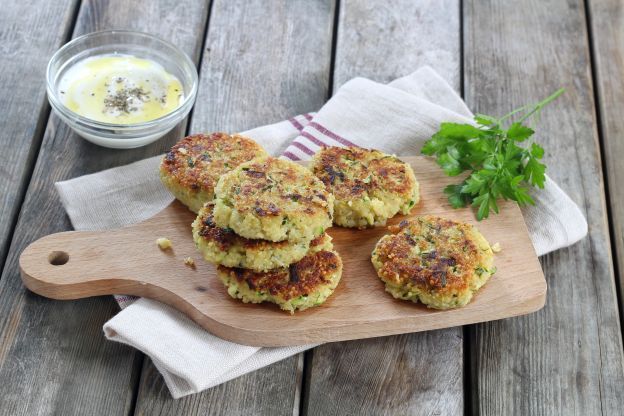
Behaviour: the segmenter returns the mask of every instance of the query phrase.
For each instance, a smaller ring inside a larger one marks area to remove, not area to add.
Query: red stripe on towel
[[[304,129],[303,125],[302,125],[294,118],[290,118],[289,121],[298,131],[302,131]]]
[[[301,135],[317,145],[321,147],[327,147],[328,145],[317,138],[313,136],[309,133],[305,131],[303,131],[302,130]]]
[[[116,296],[117,301],[122,302],[126,302],[135,300],[139,298],[139,297],[127,295]]]
[[[303,152],[311,156],[314,155],[315,152],[307,147],[303,144],[294,140],[291,144],[299,149]]]
[[[283,156],[295,161],[297,161],[301,160],[300,158],[291,152],[289,151],[285,151],[283,154]]]
[[[355,144],[344,138],[329,130],[323,126],[315,122],[310,122],[309,126],[313,127],[314,128],[318,131],[325,135],[346,146],[351,146],[360,147]]]

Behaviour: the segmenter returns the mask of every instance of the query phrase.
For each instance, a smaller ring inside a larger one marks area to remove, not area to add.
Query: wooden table
[[[598,415],[621,414],[624,404],[624,365],[620,319],[624,252],[624,162],[624,4],[617,0],[527,0],[523,1],[393,0],[384,2],[353,0],[278,1],[110,0],[7,0],[0,9],[0,303],[0,415],[193,414],[428,414],[559,414]],[[461,328],[325,345],[193,396],[174,402],[150,360],[134,349],[104,340],[101,325],[119,310],[111,296],[67,302],[44,299],[22,288],[17,263],[21,250],[37,237],[71,228],[52,183],[159,154],[187,132],[238,131],[318,109],[338,87],[353,76],[363,76],[384,82],[409,73],[423,64],[430,64],[457,88],[474,111],[498,114],[545,96],[563,85],[568,92],[546,110],[539,125],[539,139],[546,144],[549,173],[581,208],[590,223],[589,236],[572,247],[542,257],[549,288],[547,306],[537,314]],[[188,121],[154,145],[126,152],[99,148],[75,136],[49,109],[45,96],[44,69],[53,52],[72,37],[113,27],[151,32],[182,47],[197,62],[201,79],[197,103]]]

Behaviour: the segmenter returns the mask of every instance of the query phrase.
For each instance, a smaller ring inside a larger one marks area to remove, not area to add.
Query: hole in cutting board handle
[[[69,255],[67,252],[61,251],[53,251],[48,255],[48,260],[51,265],[58,266],[66,264],[69,260]]]

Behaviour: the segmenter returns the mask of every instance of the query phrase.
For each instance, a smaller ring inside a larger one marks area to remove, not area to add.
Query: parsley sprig
[[[438,165],[450,176],[456,176],[466,171],[471,171],[470,175],[460,183],[447,186],[444,190],[451,205],[455,208],[465,207],[469,204],[477,209],[477,217],[479,221],[489,216],[490,211],[499,212],[497,200],[501,199],[517,201],[519,205],[535,204],[529,193],[529,186],[544,188],[546,166],[540,161],[544,154],[544,149],[530,138],[535,131],[523,123],[532,116],[539,117],[542,108],[562,94],[565,89],[560,89],[537,104],[521,107],[500,118],[479,114],[474,117],[475,124],[442,123],[439,130],[423,145],[422,154],[436,157]],[[512,117],[522,115],[517,121],[511,122]]]

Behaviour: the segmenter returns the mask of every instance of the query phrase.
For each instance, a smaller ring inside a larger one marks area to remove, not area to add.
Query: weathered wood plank
[[[620,300],[624,299],[624,191],[620,182],[624,175],[624,165],[621,161],[624,157],[624,119],[622,115],[624,111],[624,26],[624,3],[617,0],[588,1],[589,16],[592,34],[591,40],[593,48],[595,84],[597,88],[599,113],[601,124],[601,131],[602,143],[606,165],[606,171],[610,208],[614,247],[618,266],[618,272]]]
[[[161,152],[184,132],[184,123],[164,139],[148,147],[129,151],[119,151],[99,148],[77,137],[56,116],[50,116],[39,155],[20,215],[0,284],[0,381],[0,414],[12,415],[53,414],[122,414],[131,412],[134,390],[140,370],[141,354],[123,345],[104,341],[100,326],[118,310],[112,298],[96,298],[75,302],[50,301],[31,294],[24,289],[19,276],[18,257],[24,247],[39,236],[71,228],[53,186],[53,182],[125,163]],[[156,2],[146,0],[129,3],[122,0],[112,0],[107,2],[83,1],[73,35],[110,28],[127,28],[155,33],[177,44],[197,60],[208,13],[207,5],[200,2],[175,0]]]
[[[0,96],[0,219],[0,271],[4,263],[12,230],[18,215],[28,178],[31,173],[47,119],[48,107],[45,96],[46,84],[44,75],[47,62],[53,53],[71,33],[77,0],[64,0],[56,2],[50,2],[43,0],[11,0],[3,3],[0,9],[0,88],[3,92]]]
[[[299,355],[279,362],[255,372],[230,381],[201,393],[177,400],[173,400],[160,375],[150,360],[145,360],[135,414],[148,416],[195,415],[267,415],[295,414],[298,412],[299,388],[301,381],[303,366],[303,353]]]
[[[518,106],[543,98],[563,85],[568,91],[545,110],[539,123],[537,139],[545,144],[549,173],[583,210],[589,222],[590,235],[574,246],[545,256],[542,263],[549,285],[547,304],[543,310],[533,315],[475,326],[471,342],[471,362],[474,411],[481,415],[518,414],[576,414],[580,415],[619,414],[624,403],[624,372],[621,337],[608,232],[606,224],[605,199],[599,154],[584,6],[582,1],[544,1],[532,0],[519,5],[513,1],[487,2],[464,2],[465,96],[470,107],[480,112],[502,114]]]
[[[306,399],[308,415],[341,414],[460,414],[463,410],[463,337],[461,327],[438,331],[324,345],[314,350],[309,371],[309,393]],[[460,35],[459,2],[454,0],[436,1],[407,1],[397,0],[381,3],[348,0],[340,3],[334,78],[334,90],[354,76],[364,76],[384,82],[406,75],[423,65],[430,65],[440,72],[455,88],[459,88],[460,70]]]
[[[279,2],[216,0],[213,5],[200,74],[200,88],[190,127],[191,132],[220,130],[240,131],[286,118],[293,115],[318,109],[326,99],[328,88],[334,6],[331,0],[311,2],[303,0]],[[138,414],[268,414],[272,415],[298,413],[303,354],[301,354],[198,394],[175,401],[171,399],[161,377],[154,378],[155,370],[151,362],[147,363],[142,374],[136,408]]]
[[[384,2],[345,0],[340,3],[340,10],[333,82],[334,91],[351,78],[359,76],[385,83],[406,75],[425,65],[431,66],[452,85],[458,90],[460,86],[460,3],[455,0],[419,0],[415,1],[395,0]]]
[[[331,0],[306,1],[266,2],[255,0],[251,2],[215,0],[211,14],[209,31],[200,72],[203,79],[191,125],[191,131],[202,131],[216,129],[230,129],[241,131],[278,121],[293,115],[318,110],[327,98],[334,4]]]

